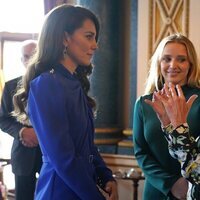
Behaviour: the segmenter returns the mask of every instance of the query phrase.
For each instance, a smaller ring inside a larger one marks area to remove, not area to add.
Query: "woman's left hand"
[[[108,194],[109,192],[109,197],[105,200],[118,200],[118,195],[117,182],[115,181],[108,181],[105,186],[105,190]]]
[[[191,107],[194,101],[198,96],[196,95],[192,95],[187,102],[180,86],[178,85],[174,86],[173,84],[169,84],[169,88],[166,84],[164,87],[165,92],[166,96],[159,95],[157,96],[162,102],[165,108],[167,114],[174,128],[175,128],[184,123],[187,122],[187,117]],[[176,86],[176,90],[175,88]]]

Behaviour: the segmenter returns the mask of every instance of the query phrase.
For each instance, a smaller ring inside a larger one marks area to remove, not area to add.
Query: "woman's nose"
[[[98,49],[98,45],[96,41],[95,39],[92,45],[92,49],[94,50]]]
[[[173,68],[177,67],[177,61],[174,59],[172,59],[170,63],[170,67]]]

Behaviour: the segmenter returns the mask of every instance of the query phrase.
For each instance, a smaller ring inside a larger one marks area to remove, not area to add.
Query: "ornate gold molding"
[[[118,142],[118,146],[123,147],[133,148],[133,142],[130,140],[123,140]]]
[[[97,145],[117,145],[120,140],[120,138],[114,139],[106,138],[108,139],[94,139],[94,143]]]
[[[150,8],[149,17],[149,24],[150,28],[149,33],[150,33],[149,40],[149,56],[150,58],[159,43],[162,39],[164,37],[170,34],[177,32],[179,32],[187,36],[188,36],[188,32],[189,10],[189,0],[150,0],[150,5],[149,3]]]
[[[132,135],[133,131],[134,130],[127,128],[129,129],[124,129],[123,131],[123,135],[130,136]]]
[[[124,167],[131,168],[135,168],[139,170],[140,171],[141,171],[138,165],[137,161],[134,156],[122,155],[116,154],[118,155],[114,154],[105,154],[101,153],[101,155],[108,166],[117,166],[122,168]]]
[[[95,134],[112,134],[121,133],[122,129],[118,128],[113,128],[108,127],[104,128],[95,128]]]
[[[107,127],[103,128],[95,128],[95,138],[94,140],[95,144],[100,145],[107,145],[111,144],[113,145],[117,145],[117,144],[121,139],[122,129],[118,128]]]

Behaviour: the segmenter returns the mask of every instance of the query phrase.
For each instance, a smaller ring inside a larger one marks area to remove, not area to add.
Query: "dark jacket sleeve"
[[[16,139],[19,139],[19,132],[23,125],[18,122],[17,121],[11,114],[11,113],[13,110],[13,104],[12,100],[17,84],[17,80],[15,79],[16,84],[12,81],[7,82],[5,85],[2,96],[1,100],[0,111],[0,127],[2,131],[7,133]]]
[[[168,140],[167,140],[169,144],[169,151],[172,157],[176,159],[178,159],[181,164],[181,172],[183,176],[184,177],[189,180],[192,184],[200,185],[200,151],[198,147],[198,144],[189,132],[189,128],[187,124],[182,124],[182,125],[178,127],[170,134],[169,135]]]

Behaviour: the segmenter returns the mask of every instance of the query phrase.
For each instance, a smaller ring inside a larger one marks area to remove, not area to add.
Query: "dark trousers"
[[[15,196],[16,200],[33,200],[34,198],[35,186],[36,182],[36,178],[35,174],[35,173],[28,176],[16,176],[15,174]]]
[[[32,173],[26,176],[21,176],[15,174],[15,200],[34,200],[34,195],[36,184],[37,179],[36,174],[37,172],[39,175],[42,163],[42,158],[41,153],[39,147],[38,150],[36,158],[32,172]]]

